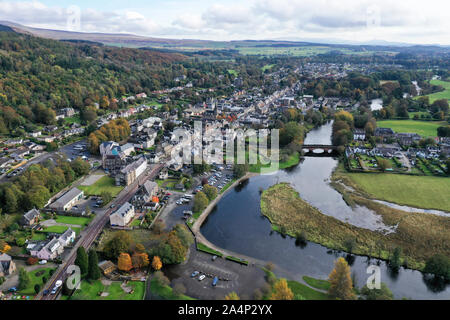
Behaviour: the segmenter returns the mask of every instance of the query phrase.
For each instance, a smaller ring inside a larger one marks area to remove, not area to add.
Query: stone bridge
[[[317,156],[332,156],[336,154],[337,152],[337,147],[332,145],[312,144],[303,144],[302,149],[305,153],[305,155],[312,156],[316,155]]]

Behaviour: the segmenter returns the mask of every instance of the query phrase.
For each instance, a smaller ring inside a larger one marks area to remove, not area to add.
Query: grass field
[[[416,133],[422,136],[427,137],[433,137],[437,136],[437,128],[445,124],[445,122],[437,121],[426,121],[404,120],[384,120],[380,121],[377,121],[377,127],[385,127],[393,129],[395,132],[406,133]]]
[[[326,280],[316,279],[311,277],[305,276],[303,276],[303,280],[309,285],[317,289],[324,290],[328,290],[330,287],[330,282]]]
[[[353,173],[347,173],[348,177],[353,181],[364,191],[371,196],[378,199],[405,205],[409,205],[414,207],[423,208],[444,210],[450,212],[450,179],[443,177],[421,176],[416,176],[396,174],[375,174]]]
[[[153,278],[151,281],[150,286],[152,294],[159,296],[161,299],[166,300],[196,300],[193,298],[189,297],[185,295],[177,296],[177,295],[173,293],[173,289],[169,286],[162,286]]]
[[[79,186],[78,188],[83,191],[84,191],[85,195],[90,196],[96,195],[97,196],[101,195],[101,193],[106,191],[111,193],[114,198],[123,188],[122,186],[116,186],[115,183],[115,179],[108,176],[104,176],[98,180],[93,184],[88,186]]]
[[[270,69],[274,66],[276,65],[272,64],[266,64],[265,66],[261,67],[262,72],[266,72],[265,71]]]
[[[228,69],[228,71],[227,69],[228,73],[236,77],[238,76],[238,72],[236,70],[232,69]]]
[[[431,103],[432,103],[436,100],[445,99],[450,100],[450,82],[446,81],[438,80],[432,80],[429,82],[433,85],[439,85],[445,88],[445,90],[440,92],[438,92],[431,94],[428,95],[430,102]]]
[[[49,226],[51,227],[46,227],[43,231],[39,231],[39,232],[48,233],[57,233],[61,234],[65,232],[69,227],[65,226]],[[80,233],[81,229],[78,227],[71,227],[71,228],[77,235]]]
[[[75,225],[86,226],[92,221],[92,218],[81,217],[63,216],[58,216],[55,221],[58,223],[69,224]]]
[[[126,293],[121,287],[121,282],[113,282],[108,286],[104,285],[98,280],[91,283],[87,281],[82,281],[80,289],[76,291],[72,297],[72,299],[77,300],[142,300],[144,296],[145,292],[145,282],[136,281],[132,281],[128,282],[127,286],[131,286],[133,289],[133,293]],[[103,297],[99,296],[99,292],[107,292],[108,296]]]
[[[357,227],[339,220],[331,216],[325,215],[302,199],[296,190],[286,183],[280,183],[269,188],[261,194],[261,213],[271,221],[274,230],[290,236],[295,237],[301,232],[305,234],[308,240],[321,244],[329,248],[341,250],[348,252],[345,244],[349,240],[354,241],[355,245],[351,250],[352,254],[366,255],[388,260],[394,247],[402,248],[402,258],[407,259],[409,268],[423,269],[425,260],[434,254],[447,254],[450,250],[450,235],[447,230],[450,226],[450,220],[446,217],[423,213],[410,213],[394,209],[372,201],[353,193],[347,192],[347,197],[357,205],[364,206],[380,215],[384,223],[389,226],[396,226],[396,232],[388,234]],[[337,181],[352,180],[340,172],[339,177],[335,172],[332,185]],[[369,176],[375,176],[375,174],[365,174]],[[354,188],[354,183],[349,185],[344,183]]]
[[[221,257],[223,256],[223,254],[215,250],[210,248],[202,243],[198,242],[197,243],[197,249],[204,252],[214,255],[218,255],[216,256]]]
[[[36,294],[34,288],[35,285],[37,284],[41,285],[41,289],[43,285],[43,277],[45,277],[48,279],[50,278],[49,273],[53,268],[47,268],[43,267],[45,268],[40,268],[29,272],[30,278],[31,278],[31,282],[29,286],[28,287],[24,289],[19,291],[18,294],[23,295],[32,295],[34,296]],[[38,276],[37,274],[42,272],[43,270],[43,273]]]

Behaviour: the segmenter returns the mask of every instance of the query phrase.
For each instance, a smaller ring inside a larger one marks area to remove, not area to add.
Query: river
[[[297,246],[294,239],[282,236],[276,232],[272,231],[270,223],[260,212],[260,190],[265,189],[279,182],[290,182],[299,193],[301,197],[323,213],[364,228],[375,229],[385,232],[391,232],[378,215],[364,207],[357,207],[353,209],[346,204],[341,195],[328,184],[332,172],[338,163],[336,159],[325,157],[306,157],[304,161],[293,168],[279,171],[275,174],[252,177],[226,194],[216,206],[201,228],[202,234],[211,242],[220,247],[258,259],[275,263],[283,272],[283,276],[300,281],[303,275],[325,279],[332,270],[334,260],[339,256],[347,256],[346,253],[334,251],[315,243],[309,242],[304,246]],[[384,261],[353,255],[350,259],[352,271],[356,276],[356,286],[363,287],[369,275],[365,272],[369,264],[379,264],[381,271],[381,279],[392,291],[396,298],[429,299],[450,299],[450,285],[445,287],[427,282],[421,272],[402,268],[396,273],[390,270]],[[308,133],[304,144],[330,144],[332,123],[329,123]]]

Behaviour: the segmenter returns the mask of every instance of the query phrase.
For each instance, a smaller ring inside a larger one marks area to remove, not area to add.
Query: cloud
[[[432,0],[412,0],[406,1],[374,0],[248,0],[244,2],[231,0],[225,4],[218,0],[173,0],[169,2],[161,1],[158,5],[158,14],[154,15],[154,7],[127,9],[123,2],[120,8],[106,1],[103,6],[98,5],[93,10],[84,5],[81,10],[80,31],[93,32],[135,33],[141,35],[167,37],[185,37],[221,40],[244,39],[264,39],[301,37],[330,38],[341,38],[349,40],[369,40],[374,37],[391,41],[404,41],[420,43],[440,42],[448,45],[450,40],[450,20],[448,16],[449,7],[446,1]],[[0,1],[0,20],[8,20],[30,26],[59,29],[67,29],[68,9],[55,4],[46,5],[47,0],[31,1],[9,1]]]

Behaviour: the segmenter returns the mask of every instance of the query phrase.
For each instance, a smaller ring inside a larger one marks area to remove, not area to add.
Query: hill
[[[69,107],[81,110],[99,101],[104,95],[108,98],[118,97],[126,94],[149,93],[160,88],[173,85],[173,79],[181,74],[184,67],[178,63],[188,58],[180,54],[128,48],[119,48],[81,42],[62,42],[9,31],[0,31],[0,134],[12,133],[20,127],[26,131],[34,130],[33,124],[54,124],[56,110]],[[22,135],[23,131],[16,134]]]

